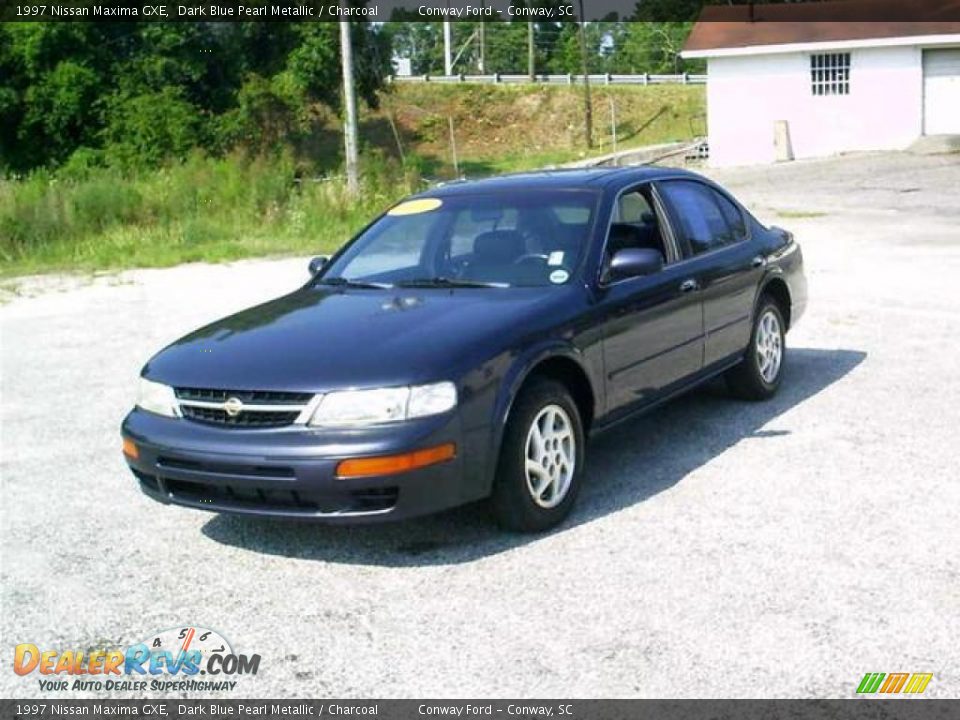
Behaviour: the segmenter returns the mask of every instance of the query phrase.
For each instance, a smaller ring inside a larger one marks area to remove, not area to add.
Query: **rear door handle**
[[[699,283],[694,279],[686,279],[680,286],[680,291],[683,293],[687,293],[695,291],[699,288]]]
[[[751,268],[760,268],[766,264],[766,259],[762,256],[758,255],[752,259],[751,264]]]

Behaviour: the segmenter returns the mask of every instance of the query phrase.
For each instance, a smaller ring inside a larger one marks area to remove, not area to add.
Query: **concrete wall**
[[[922,133],[923,85],[921,51],[918,46],[851,49],[850,95],[814,96],[811,91],[809,52],[709,58],[708,63],[708,124],[711,164],[717,166],[774,163],[774,128],[777,121],[788,121],[794,156],[799,159],[832,155],[840,152],[905,148]]]

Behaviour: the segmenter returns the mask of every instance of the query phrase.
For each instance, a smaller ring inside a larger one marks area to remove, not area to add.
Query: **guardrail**
[[[533,81],[528,74],[507,74],[495,73],[487,75],[412,75],[406,76],[394,75],[388,77],[388,82],[399,83],[434,83],[457,84],[462,83],[485,84],[522,84],[527,83],[561,85],[572,85],[582,83],[584,76],[575,74],[547,74],[535,75]],[[670,75],[660,74],[591,74],[587,76],[591,84],[604,85],[706,84],[707,75],[683,73]]]

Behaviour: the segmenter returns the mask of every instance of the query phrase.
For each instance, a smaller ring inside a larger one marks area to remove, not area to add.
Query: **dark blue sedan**
[[[806,290],[800,249],[789,232],[761,224],[721,187],[693,173],[669,169],[626,168],[525,174],[448,185],[400,202],[369,225],[333,257],[312,260],[310,282],[291,294],[223,319],[192,333],[158,353],[142,370],[139,401],[123,422],[124,454],[144,493],[162,502],[215,511],[348,522],[382,521],[411,517],[486,498],[496,519],[506,528],[537,531],[552,527],[570,513],[584,476],[586,437],[722,373],[736,397],[762,401],[778,391],[786,358],[785,334],[805,310]]]

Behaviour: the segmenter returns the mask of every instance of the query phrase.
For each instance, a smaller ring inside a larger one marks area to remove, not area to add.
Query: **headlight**
[[[457,393],[455,385],[449,381],[427,385],[410,387],[410,395],[407,408],[407,418],[417,418],[442,413],[454,408],[457,403]]]
[[[353,426],[394,422],[444,413],[454,408],[457,403],[456,386],[448,381],[429,385],[407,387],[335,392],[324,396],[308,425],[313,426]]]
[[[172,387],[151,381],[144,378],[140,378],[138,393],[137,406],[146,411],[169,417],[174,417],[178,416],[176,396]]]

